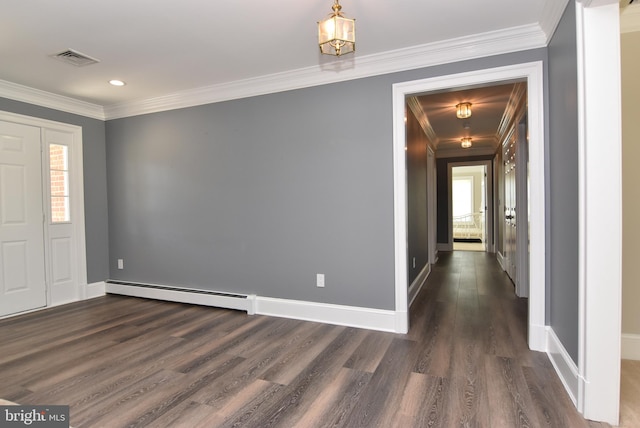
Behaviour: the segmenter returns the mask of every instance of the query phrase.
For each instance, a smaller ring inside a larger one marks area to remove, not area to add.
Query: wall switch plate
[[[124,267],[123,259],[118,259],[117,264],[118,269],[122,270]]]
[[[317,274],[316,277],[316,283],[317,287],[324,287],[325,285],[325,275],[323,274]]]

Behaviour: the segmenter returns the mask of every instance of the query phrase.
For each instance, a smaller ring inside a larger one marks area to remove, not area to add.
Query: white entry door
[[[47,302],[46,294],[42,183],[41,128],[0,121],[0,316],[6,315],[46,306]]]

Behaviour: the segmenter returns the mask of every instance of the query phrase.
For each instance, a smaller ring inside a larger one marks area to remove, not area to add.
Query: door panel
[[[68,180],[76,171],[70,168],[72,152],[73,137],[71,133],[47,129],[43,130],[43,141],[48,158],[51,179],[49,187],[45,193],[52,201],[49,207],[48,218],[48,246],[50,254],[51,293],[51,304],[56,305],[78,300],[79,278],[73,262],[77,260],[76,247],[74,241],[74,223],[78,220],[70,214],[70,207],[78,201],[72,199],[67,203],[56,203],[56,201],[70,198],[71,185]]]
[[[46,294],[44,244],[40,128],[4,122],[0,122],[0,268],[2,272],[0,276],[0,316],[6,315],[46,306]]]

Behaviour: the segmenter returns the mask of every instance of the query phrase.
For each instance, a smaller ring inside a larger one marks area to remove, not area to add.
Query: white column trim
[[[617,425],[619,417],[620,391],[621,304],[622,264],[621,125],[619,18],[618,2],[614,0],[585,1],[576,3],[576,14],[578,53],[579,191],[579,376],[584,379],[578,394],[578,409],[586,418]]]

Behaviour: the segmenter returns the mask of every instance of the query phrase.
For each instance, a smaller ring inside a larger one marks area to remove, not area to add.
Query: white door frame
[[[578,364],[574,373],[556,369],[569,393],[572,389],[569,384],[577,384],[577,397],[572,396],[579,411],[587,418],[617,425],[619,417],[620,383],[622,219],[620,75],[619,0],[577,0],[574,5],[577,9],[578,73],[579,205],[578,209],[579,235],[579,301]],[[406,198],[404,146],[405,134],[403,118],[405,97],[417,93],[500,80],[501,76],[526,77],[528,88],[530,203],[530,283],[528,343],[532,350],[548,352],[554,331],[545,325],[545,209],[544,144],[536,143],[544,141],[543,81],[542,62],[531,63],[403,83],[393,85],[394,222],[395,252],[396,327],[398,332],[409,331],[406,289]],[[572,368],[571,358],[566,356],[567,367]]]
[[[25,125],[37,127],[41,129],[42,150],[45,151],[44,130],[58,131],[71,134],[72,140],[70,152],[69,167],[71,172],[70,177],[70,206],[74,237],[73,241],[75,258],[73,266],[77,280],[77,287],[74,300],[82,300],[87,298],[87,275],[85,229],[84,204],[82,137],[82,127],[8,112],[0,111],[0,120]],[[45,272],[47,288],[47,306],[53,306],[70,302],[68,295],[62,298],[55,295],[51,285],[51,267],[53,262],[51,256],[52,252],[48,235],[47,227],[45,227],[44,235],[45,241]],[[43,198],[48,194],[47,189],[49,181],[49,171],[45,169],[47,163],[43,161]],[[49,207],[49,201],[45,201],[44,208]]]
[[[529,347],[533,350],[546,351],[545,304],[545,233],[544,118],[543,61],[526,63],[405,82],[394,84],[392,88],[393,98],[393,146],[394,168],[394,210],[396,331],[406,333],[409,327],[407,293],[407,249],[406,169],[405,148],[406,134],[404,120],[406,97],[417,94],[445,89],[523,79],[527,79],[528,105],[528,115],[531,146],[530,145],[531,207],[531,216],[530,229],[531,236],[530,273],[531,295],[529,300],[528,339]]]
[[[485,183],[484,189],[485,193],[485,242],[484,243],[486,252],[490,252],[490,246],[486,241],[489,240],[494,241],[493,219],[493,206],[489,201],[493,201],[493,188],[488,185],[488,180],[489,174],[492,174],[492,160],[480,160],[478,161],[453,162],[447,163],[448,209],[449,216],[448,223],[448,244],[453,250],[453,228],[452,215],[453,211],[452,203],[453,197],[452,192],[453,168],[463,166],[476,166],[480,165],[485,166],[485,175],[484,179]]]

